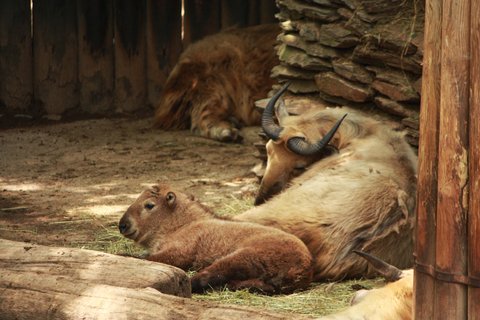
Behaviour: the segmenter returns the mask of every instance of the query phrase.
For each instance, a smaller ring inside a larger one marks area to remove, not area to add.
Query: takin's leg
[[[198,135],[223,142],[240,142],[244,139],[240,134],[239,130],[240,124],[233,116],[229,116],[227,109],[220,113],[221,109],[213,111],[206,107],[192,110],[191,119],[191,130]],[[228,121],[224,119],[230,119]]]
[[[229,255],[218,260],[209,266],[201,270],[191,278],[192,292],[201,293],[213,288],[217,289],[225,286],[232,290],[237,290],[247,288],[251,290],[267,294],[279,293],[273,282],[282,282],[282,280],[267,270],[266,263],[258,258],[260,253],[257,250],[250,248],[238,250]],[[272,280],[273,276],[278,280]]]
[[[219,289],[225,286],[231,290],[249,289],[251,291],[259,292],[267,294],[273,294],[277,290],[271,285],[266,283],[260,276],[260,272],[256,272],[259,266],[252,267],[252,265],[235,262],[239,256],[230,255],[216,261],[211,265],[195,274],[191,280],[192,288],[192,292],[197,293],[202,293],[211,289]]]

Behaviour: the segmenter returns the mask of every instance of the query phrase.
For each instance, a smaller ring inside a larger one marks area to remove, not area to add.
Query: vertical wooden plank
[[[151,107],[156,107],[159,101],[162,88],[169,74],[182,51],[182,40],[181,36],[182,28],[181,5],[181,0],[147,0],[147,27],[146,31],[147,43],[147,92],[148,96],[147,101]]]
[[[114,30],[115,40],[114,55],[115,53],[115,90],[114,99],[117,112],[129,112],[138,111],[146,106],[146,51],[145,36],[146,4],[145,0],[115,0],[114,4],[115,20],[115,26]]]
[[[469,200],[468,233],[469,244],[468,261],[469,270],[468,275],[480,280],[480,196],[480,144],[478,143],[480,140],[480,5],[479,1],[471,1],[470,20],[471,18],[470,35],[470,105],[469,128],[469,139],[470,143],[469,154]],[[470,287],[468,291],[468,319],[472,320],[476,320],[480,319],[480,288]]]
[[[220,29],[220,0],[184,0],[184,6],[185,10],[184,19],[184,47],[191,43],[204,37],[207,35],[217,33]]]
[[[248,0],[248,7],[247,20],[246,25],[248,26],[262,24],[266,24],[275,23],[279,21],[275,18],[275,15],[278,11],[275,0]]]
[[[113,64],[113,4],[111,0],[77,0],[77,7],[79,62],[79,95],[81,111],[91,114],[105,114],[113,108],[114,73]]]
[[[467,135],[468,121],[469,87],[469,43],[470,11],[469,0],[444,0],[442,20],[442,47],[441,102],[439,142],[438,173],[437,226],[436,255],[437,269],[442,272],[465,275],[467,271],[466,254],[467,250],[466,235],[466,223],[468,207],[468,139]],[[465,285],[438,281],[436,288],[435,309],[439,311],[436,315],[436,319],[465,319],[467,314],[467,291]]]
[[[276,1],[274,0],[257,0],[255,1],[259,1],[259,24],[264,24],[275,23],[279,22],[275,16],[276,13],[278,13],[278,8],[276,5]]]
[[[34,37],[33,41],[34,61],[34,96],[36,109],[49,114],[61,114],[78,106],[79,100],[77,87],[78,71],[78,48],[76,14],[76,2],[67,0],[34,0]]]
[[[251,26],[260,24],[260,19],[261,11],[260,13],[261,8],[260,6],[262,2],[261,0],[248,0],[248,6],[247,21],[246,25]]]
[[[426,0],[425,7],[424,50],[422,92],[422,96],[420,112],[420,128],[418,176],[417,191],[417,210],[416,233],[415,252],[416,262],[423,266],[435,266],[435,254],[437,194],[437,175],[438,143],[440,100],[440,91],[441,67],[440,59],[441,47],[441,38],[438,33],[441,29],[442,5],[441,1]],[[415,270],[414,285],[415,290],[414,301],[414,319],[433,319],[434,311],[434,302],[435,278]]]
[[[221,29],[223,29],[234,26],[240,27],[244,27],[248,25],[249,15],[249,5],[252,1],[240,0],[223,0],[220,2],[221,10]]]
[[[32,76],[32,51],[31,26],[30,3],[28,0],[4,0],[0,2],[0,113],[6,112],[11,114],[20,112],[26,113],[31,106],[33,93]]]

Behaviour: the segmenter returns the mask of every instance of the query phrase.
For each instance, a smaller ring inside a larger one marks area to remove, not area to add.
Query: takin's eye
[[[148,210],[150,210],[154,208],[155,206],[156,205],[150,202],[148,202],[144,204],[144,208]]]
[[[166,199],[167,203],[169,206],[173,206],[175,202],[176,198],[176,195],[172,192],[168,192],[166,195]]]
[[[303,173],[306,169],[306,165],[302,163],[303,164],[296,164],[294,168],[293,167],[292,175],[297,176]]]

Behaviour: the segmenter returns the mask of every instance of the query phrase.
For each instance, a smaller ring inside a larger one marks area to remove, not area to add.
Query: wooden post
[[[113,29],[112,0],[106,0],[102,1],[94,0],[77,0],[77,5],[79,64],[79,79],[80,107],[82,112],[86,112],[92,114],[106,114],[112,107],[114,86]]]
[[[440,67],[441,37],[436,37],[436,32],[441,29],[442,4],[438,1],[430,1],[425,8],[426,21],[425,26],[425,36],[422,89],[422,106],[420,110],[420,134],[422,141],[419,145],[418,183],[417,192],[417,211],[416,262],[425,266],[435,266],[435,237],[437,186],[438,131],[440,98],[440,77],[441,71]],[[433,316],[435,282],[433,277],[425,274],[419,274],[416,269],[414,278],[416,291],[414,307],[414,313],[417,319],[429,319]]]
[[[33,93],[32,76],[32,49],[30,4],[28,0],[5,0],[0,2],[0,104],[0,113],[5,112],[1,108],[5,106],[7,113],[26,113],[31,106]]]
[[[76,14],[76,2],[67,0],[35,0],[33,9],[34,25],[34,44],[33,48],[34,62],[34,96],[36,108],[41,112],[59,115],[78,106],[79,100],[77,87],[78,81],[78,50]]]
[[[479,33],[479,6],[473,0],[445,0],[441,3],[435,0],[426,0],[425,46],[420,132],[417,227],[415,298],[414,314],[416,319],[478,319],[480,306],[479,284],[480,265],[478,258],[480,254],[479,237],[480,212],[478,202],[480,174],[479,165],[479,117],[480,113],[479,82],[479,57],[480,52]]]
[[[469,245],[468,254],[468,276],[480,280],[480,142],[480,54],[480,3],[477,1],[472,1],[470,11],[470,67],[469,71],[470,77],[470,86],[469,139],[470,143],[468,156],[469,162],[469,197],[468,226],[468,241]],[[468,311],[469,319],[474,320],[480,319],[480,287],[469,287],[468,292]]]

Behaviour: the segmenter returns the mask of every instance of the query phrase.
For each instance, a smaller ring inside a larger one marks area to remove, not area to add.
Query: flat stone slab
[[[373,91],[369,88],[349,81],[332,72],[319,73],[319,74],[315,76],[315,80],[317,85],[319,89],[329,95],[334,96],[341,97],[348,100],[356,102],[365,102],[371,99],[373,95]]]

